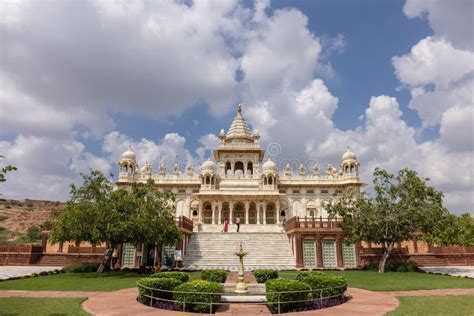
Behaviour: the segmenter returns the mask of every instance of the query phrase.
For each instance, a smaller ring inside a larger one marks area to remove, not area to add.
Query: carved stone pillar
[[[260,213],[261,207],[261,203],[257,202],[259,203],[256,203],[257,215],[257,224],[259,225],[261,224],[260,219]]]
[[[233,222],[233,216],[234,202],[229,202],[229,214],[230,214],[229,218],[230,216],[229,220],[229,224],[232,224]]]
[[[295,253],[296,265],[297,268],[301,268],[304,267],[303,260],[303,259],[302,238],[301,233],[296,233],[295,238],[295,243],[296,249]]]
[[[217,204],[218,212],[218,224],[221,224],[222,222],[222,202],[218,202]]]
[[[266,225],[266,202],[264,202],[263,205],[263,224]]]
[[[249,201],[245,202],[245,224],[249,224],[249,202],[247,202]]]
[[[214,202],[211,203],[212,215],[211,224],[215,224],[215,218],[216,206]]]
[[[276,222],[279,226],[280,222],[280,201],[277,201],[276,204]]]

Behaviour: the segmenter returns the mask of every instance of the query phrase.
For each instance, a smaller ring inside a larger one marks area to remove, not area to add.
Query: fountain
[[[243,251],[242,243],[240,243],[239,252],[238,250],[235,254],[240,258],[240,262],[238,272],[239,279],[238,277],[239,282],[237,283],[235,293],[240,294],[246,294],[249,292],[247,286],[244,281],[244,272],[243,257],[248,253]]]

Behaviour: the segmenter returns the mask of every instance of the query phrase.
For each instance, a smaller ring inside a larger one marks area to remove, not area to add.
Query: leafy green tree
[[[158,245],[171,244],[180,238],[180,233],[175,224],[173,205],[174,197],[171,193],[162,193],[155,189],[153,181],[148,182],[145,186],[136,185],[128,190],[122,189],[114,190],[111,182],[99,171],[91,171],[90,175],[80,174],[85,183],[79,188],[71,184],[71,197],[65,209],[56,216],[52,223],[51,241],[56,242],[74,242],[77,246],[82,242],[88,242],[94,245],[105,243],[109,247],[97,272],[103,272],[110,264],[112,251],[118,244],[126,242],[134,243],[145,242]]]
[[[365,241],[383,245],[384,253],[379,264],[379,272],[383,273],[388,259],[396,243],[412,239],[415,234],[421,239],[430,242],[439,238],[440,232],[437,222],[449,214],[442,204],[442,193],[427,184],[428,179],[421,179],[414,170],[402,169],[395,175],[376,167],[373,180],[375,193],[374,197],[364,193],[358,196],[346,196],[324,204],[330,216],[342,216],[342,225],[345,237],[353,241]]]
[[[162,267],[162,260],[161,255],[163,246],[174,244],[181,239],[181,233],[175,222],[175,213],[174,209],[175,195],[171,192],[161,192],[156,189],[153,180],[149,179],[145,186],[139,187],[135,187],[133,191],[134,196],[137,201],[137,214],[135,223],[138,234],[136,240],[145,241],[149,244],[156,245],[156,265],[158,270]]]
[[[5,182],[6,180],[6,173],[17,170],[17,168],[13,166],[9,165],[6,165],[0,169],[0,182]],[[4,156],[0,155],[0,158],[4,158]]]
[[[439,219],[435,228],[436,233],[434,237],[431,241],[432,243],[442,245],[453,245],[470,246],[474,246],[474,220],[468,212],[459,216],[456,216],[452,214],[449,214],[444,217]]]

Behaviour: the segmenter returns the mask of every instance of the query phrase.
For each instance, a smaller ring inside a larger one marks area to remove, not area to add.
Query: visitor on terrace
[[[228,220],[226,217],[224,220],[224,226],[223,231],[225,234],[228,230]]]
[[[239,232],[240,228],[240,217],[241,216],[237,215],[236,222],[237,228],[237,232]]]

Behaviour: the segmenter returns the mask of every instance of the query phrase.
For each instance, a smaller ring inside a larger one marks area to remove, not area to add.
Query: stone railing
[[[300,229],[321,228],[341,228],[342,219],[331,218],[315,217],[300,217],[296,216],[289,219],[285,222],[285,231],[290,231],[294,229]]]

